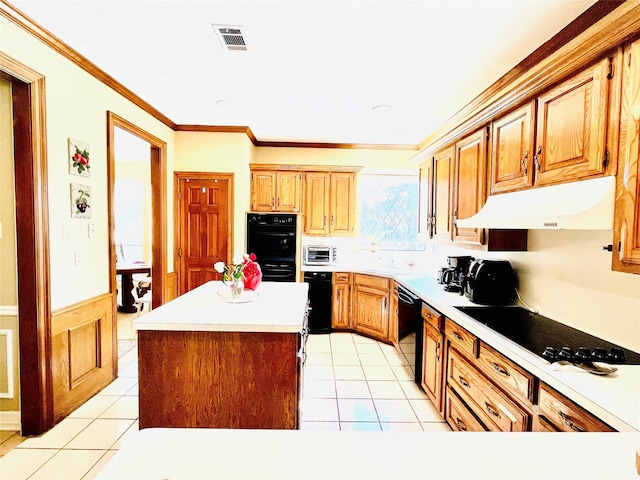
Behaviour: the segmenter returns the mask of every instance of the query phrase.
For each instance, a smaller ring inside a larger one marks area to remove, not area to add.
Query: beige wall
[[[250,193],[250,177],[249,164],[253,155],[253,145],[245,134],[233,133],[189,132],[176,132],[176,139],[175,172],[195,172],[232,173],[234,180],[234,212],[233,216],[234,228],[233,257],[244,253],[245,247],[245,214],[249,209]],[[172,179],[170,188],[174,188]]]
[[[611,253],[602,248],[612,242],[612,231],[538,230],[528,230],[528,252],[495,252],[489,253],[462,249],[436,248],[438,254],[428,254],[431,259],[438,258],[432,269],[434,274],[438,265],[445,266],[445,256],[449,254],[464,254],[482,258],[504,258],[511,262],[518,277],[520,294],[526,303],[538,309],[543,315],[635,351],[640,351],[640,276],[611,271]]]
[[[108,237],[107,212],[106,117],[109,110],[167,143],[168,172],[172,171],[174,154],[173,131],[11,22],[1,16],[2,48],[5,53],[43,75],[46,83],[46,142],[47,148],[50,245],[51,303],[54,310],[103,294],[109,290]],[[83,178],[69,173],[67,141],[70,137],[90,144],[91,178]],[[89,185],[92,191],[92,220],[70,218],[70,186],[71,182]],[[88,238],[89,223],[95,224],[96,238]],[[169,237],[169,256],[172,263],[173,245]],[[81,255],[79,266],[75,261],[76,252]],[[64,238],[63,232],[67,228],[70,232],[69,238]]]
[[[358,149],[305,148],[262,147],[256,147],[254,163],[263,164],[315,165],[365,166],[369,169],[383,170],[390,169],[405,169],[411,171],[417,171],[417,166],[409,163],[409,159],[416,154],[415,150]]]

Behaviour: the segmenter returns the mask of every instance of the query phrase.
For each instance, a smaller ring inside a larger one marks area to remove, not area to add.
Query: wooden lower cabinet
[[[423,354],[422,361],[423,363],[421,384],[426,393],[440,413],[444,412],[443,395],[443,379],[445,349],[444,348],[444,316],[423,303],[422,307],[423,331]]]
[[[344,272],[334,272],[332,276],[332,329],[351,329],[351,274]]]
[[[356,331],[386,342],[389,342],[390,293],[389,278],[358,274],[354,274],[353,285],[352,303],[353,311],[353,327]]]
[[[297,429],[299,425],[299,413],[301,370],[299,354],[303,339],[300,333],[205,332],[140,330],[138,334],[139,392],[139,428],[164,427],[191,428],[288,429]]]
[[[531,415],[508,397],[495,385],[487,379],[459,353],[454,349],[449,349],[447,375],[447,383],[461,398],[473,413],[492,431],[525,431],[529,429]]]
[[[615,430],[567,398],[544,383],[541,383],[539,388],[538,411],[538,417],[534,423],[534,428],[537,431],[547,431],[551,429],[567,432],[613,432]]]
[[[444,406],[445,419],[454,431],[487,431],[487,429],[468,409],[464,403],[450,387],[447,386],[444,400],[445,408]]]

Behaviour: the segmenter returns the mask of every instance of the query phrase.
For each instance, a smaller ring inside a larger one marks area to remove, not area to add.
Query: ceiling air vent
[[[211,24],[218,37],[222,45],[226,50],[235,51],[246,51],[247,49],[240,26],[221,25]]]

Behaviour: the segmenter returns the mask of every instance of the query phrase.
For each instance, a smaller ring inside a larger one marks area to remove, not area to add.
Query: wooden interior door
[[[214,264],[219,261],[227,263],[232,260],[233,230],[231,220],[233,218],[231,196],[233,192],[233,174],[176,173],[177,187],[177,207],[178,237],[176,243],[178,247],[179,296],[211,280],[217,280],[222,277],[214,269]]]

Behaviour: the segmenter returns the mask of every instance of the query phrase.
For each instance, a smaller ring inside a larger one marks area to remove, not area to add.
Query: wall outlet
[[[83,261],[83,257],[81,252],[77,250],[74,253],[74,258],[75,266],[78,267],[82,265]]]
[[[91,238],[95,238],[96,232],[96,227],[95,223],[92,223],[92,222],[88,224],[88,237]]]
[[[69,223],[68,222],[64,222],[62,226],[62,235],[63,239],[67,239],[71,238],[71,228]]]

